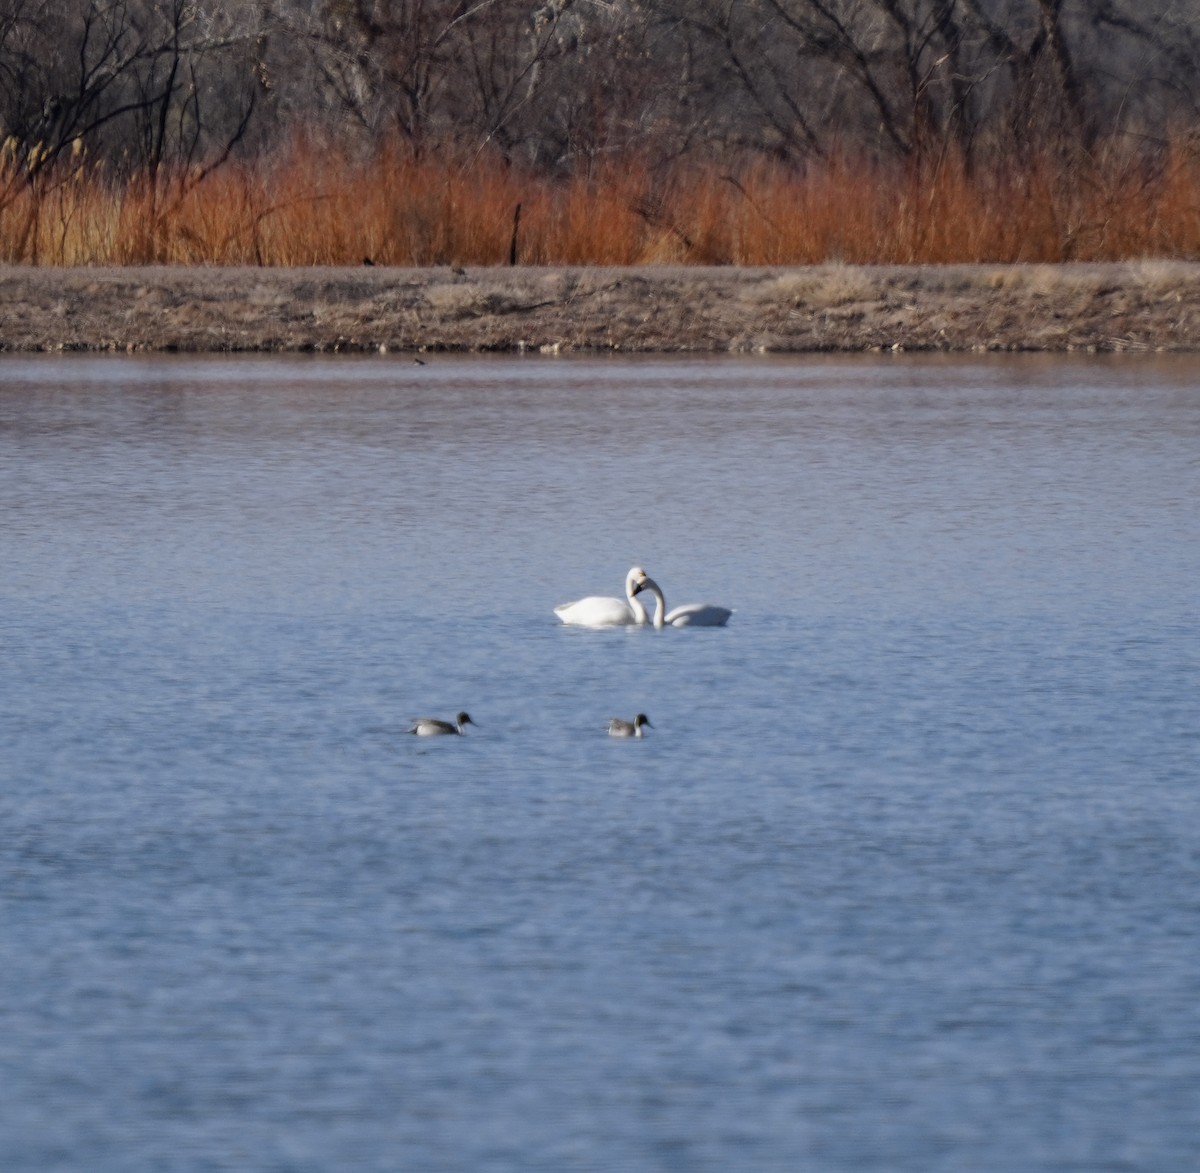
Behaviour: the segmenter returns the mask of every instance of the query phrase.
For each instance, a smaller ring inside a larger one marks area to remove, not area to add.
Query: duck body
[[[626,721],[620,718],[611,718],[608,725],[608,733],[610,737],[623,738],[644,738],[643,726],[653,727],[647,716],[643,713],[638,713],[632,721]]]
[[[591,627],[633,626],[645,625],[648,621],[646,609],[636,596],[646,573],[639,567],[634,567],[628,572],[625,582],[626,597],[590,596],[554,607],[554,613],[564,624]]]
[[[410,734],[418,736],[429,736],[462,735],[466,724],[475,724],[467,712],[458,712],[454,723],[427,717],[418,718],[414,720],[409,730]]]

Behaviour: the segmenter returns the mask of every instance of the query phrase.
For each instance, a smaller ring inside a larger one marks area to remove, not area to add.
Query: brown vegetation
[[[1168,0],[761,0],[484,0],[66,0],[61,4],[0,0],[0,259],[23,264],[507,264],[718,264],[1042,262],[1200,256],[1200,10]]]
[[[484,156],[464,164],[381,151],[366,163],[301,145],[271,167],[233,164],[199,185],[182,176],[162,176],[152,189],[142,177],[111,183],[100,168],[80,161],[70,181],[40,194],[19,189],[0,221],[0,259],[58,265],[196,264],[289,266],[370,263],[387,265],[506,264],[514,254],[521,263],[550,265],[671,263],[765,265],[856,263],[1054,262],[1200,256],[1200,160],[1170,152],[1154,172],[1115,156],[1085,172],[1063,172],[1055,158],[1034,160],[1021,169],[965,169],[955,161],[921,168],[833,161],[800,174],[784,165],[760,161],[736,176],[717,167],[683,166],[669,173],[632,159],[585,177],[556,178],[520,170]]]

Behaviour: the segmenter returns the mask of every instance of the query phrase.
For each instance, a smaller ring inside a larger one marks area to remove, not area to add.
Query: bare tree
[[[543,171],[584,173],[609,156],[717,160],[735,170],[740,159],[769,157],[802,167],[840,153],[918,164],[954,153],[969,167],[984,159],[1022,160],[1051,148],[1085,160],[1102,144],[1125,142],[1146,153],[1200,129],[1200,0],[63,0],[0,0],[0,124],[7,163],[0,178],[0,216],[18,202],[29,223],[17,234],[27,255],[37,221],[38,197],[86,161],[105,164],[106,174],[146,181],[154,208],[167,198],[167,177],[201,177],[235,152],[265,154],[299,131],[369,153],[399,141],[415,154],[449,150],[462,161],[485,151]]]
[[[258,83],[253,70],[255,27],[224,10],[188,0],[78,0],[56,8],[23,0],[5,0],[0,12],[0,118],[11,164],[0,192],[0,212],[22,195],[25,221],[18,235],[18,255],[31,254],[43,196],[85,163],[103,161],[110,175],[144,175],[151,184],[151,222],[157,220],[157,199],[164,167],[188,176],[193,184],[230,154],[245,134],[253,114]]]

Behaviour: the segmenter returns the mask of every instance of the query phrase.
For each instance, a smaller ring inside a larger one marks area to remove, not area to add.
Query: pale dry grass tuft
[[[788,304],[794,307],[818,310],[877,300],[879,295],[879,284],[858,267],[841,264],[829,264],[816,266],[778,276],[753,287],[749,293],[753,300],[768,304]]]
[[[472,285],[432,284],[423,291],[425,300],[429,307],[444,315],[452,317],[462,317],[480,313],[484,309],[479,290]]]
[[[985,270],[978,278],[980,284],[988,288],[1044,297],[1059,296],[1065,292],[1074,295],[1094,295],[1103,289],[1108,279],[1104,274],[1084,266],[1042,264],[1005,266],[1001,268]]]
[[[1149,293],[1165,296],[1176,294],[1184,283],[1186,278],[1182,267],[1178,262],[1151,258],[1130,263],[1128,267],[1132,283]]]

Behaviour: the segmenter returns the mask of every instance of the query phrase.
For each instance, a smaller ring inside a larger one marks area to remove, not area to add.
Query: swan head
[[[630,573],[631,591],[635,596],[644,590],[653,593],[657,592],[661,593],[657,583],[639,568],[634,568],[638,571],[635,579],[633,570]]]

